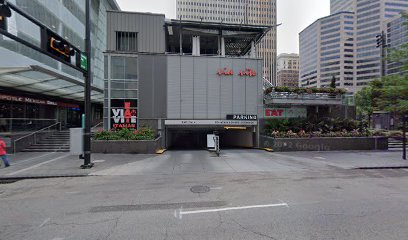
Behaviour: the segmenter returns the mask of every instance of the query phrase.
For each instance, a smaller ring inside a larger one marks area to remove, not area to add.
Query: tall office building
[[[299,85],[302,87],[329,87],[329,86],[334,75],[336,78],[336,86],[343,87],[353,91],[354,61],[354,21],[355,23],[354,13],[350,12],[342,12],[319,19],[305,29],[299,34],[300,42],[300,68]]]
[[[290,54],[282,53],[284,54],[279,54],[277,58],[277,78],[276,85],[279,86],[298,87],[299,83],[299,55],[297,54]]]
[[[253,25],[272,26],[276,25],[276,0],[177,0],[177,19],[186,20],[190,20],[208,22],[220,22],[234,24],[242,24]],[[276,29],[274,26],[257,46],[258,56],[264,59],[264,76],[273,83],[275,83],[276,75]]]
[[[382,61],[381,50],[377,46],[376,36],[386,31],[386,21],[400,14],[400,13],[408,10],[408,0],[331,0],[331,11],[332,15],[327,18],[329,18],[344,11],[352,11],[355,13],[348,17],[352,18],[354,14],[354,24],[350,18],[348,26],[346,30],[347,38],[353,38],[354,42],[346,43],[355,45],[353,53],[350,48],[347,53],[342,54],[338,57],[342,58],[348,55],[354,57],[346,58],[348,62],[352,63],[353,68],[348,69],[349,65],[340,66],[340,68],[344,68],[344,72],[351,73],[353,70],[353,81],[346,79],[351,79],[351,74],[344,77],[344,84],[341,77],[339,86],[343,86],[355,92],[366,86],[370,82],[381,77],[382,71]],[[304,44],[310,36],[307,33],[314,27],[310,26],[300,34],[300,55],[301,63],[300,76],[302,86],[316,86],[314,79],[309,79],[315,77],[319,80],[319,76],[314,76],[323,68],[322,59],[314,58],[319,61],[315,64],[317,70],[309,71],[313,63],[306,64],[307,60],[313,59],[314,54],[308,50],[316,43],[309,46]],[[337,26],[333,24],[332,28],[341,30],[341,26]],[[317,45],[324,44],[324,40],[320,39]],[[340,44],[340,47],[347,49],[344,45]]]
[[[388,20],[385,25],[386,28],[387,44],[389,44],[389,48],[386,49],[391,52],[393,49],[400,49],[403,44],[408,44],[408,28],[407,24],[408,20],[400,15]],[[388,75],[393,74],[397,74],[401,73],[403,64],[401,61],[397,62],[387,61],[386,68],[386,74]]]
[[[380,49],[375,47],[377,46],[376,35],[381,34],[382,31],[386,31],[385,26],[386,21],[400,14],[400,13],[408,10],[408,0],[355,0],[351,3],[345,5],[338,3],[342,0],[331,1],[331,8],[338,11],[349,10],[350,6],[354,6],[356,17],[355,35],[356,41],[356,51],[355,55],[356,71],[355,69],[356,90],[358,90],[365,86],[371,81],[380,77],[382,72],[381,53]]]
[[[7,123],[6,132],[29,131],[48,126],[52,123],[61,122],[63,126],[81,126],[81,113],[83,113],[84,89],[83,74],[47,56],[21,44],[0,34],[0,120]],[[76,45],[80,50],[85,51],[85,1],[73,0],[56,1],[52,0],[8,0],[13,4],[27,13],[71,43]],[[107,36],[106,32],[106,10],[119,10],[117,3],[113,0],[93,0],[91,9],[92,29],[91,33],[92,45],[92,60],[93,80],[92,85],[93,119],[101,122],[103,109],[102,105],[104,96],[103,92],[104,86],[104,52],[106,48]],[[39,47],[41,46],[41,36],[39,27],[20,15],[15,13],[7,20],[7,31]]]
[[[355,10],[355,1],[353,0],[330,0],[330,13],[331,15],[335,14],[339,12],[343,12],[345,11],[350,12],[354,12]]]

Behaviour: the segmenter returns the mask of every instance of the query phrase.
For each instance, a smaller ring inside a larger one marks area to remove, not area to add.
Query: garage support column
[[[251,42],[251,46],[250,57],[252,58],[256,58],[257,53],[256,52],[256,46],[254,41]]]
[[[221,56],[225,57],[225,38],[223,37],[221,37]]]
[[[192,55],[195,56],[200,56],[200,36],[193,36],[192,43],[193,47],[192,45]]]

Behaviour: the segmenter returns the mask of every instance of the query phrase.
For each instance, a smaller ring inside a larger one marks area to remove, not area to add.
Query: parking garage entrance
[[[182,150],[185,149],[207,149],[207,135],[216,133],[220,138],[220,145],[221,149],[236,148],[252,148],[256,146],[257,142],[257,121],[244,121],[246,122],[225,120],[215,121],[206,120],[192,121],[188,121],[166,120],[166,145],[168,149]],[[215,125],[201,125],[210,122],[219,123]]]

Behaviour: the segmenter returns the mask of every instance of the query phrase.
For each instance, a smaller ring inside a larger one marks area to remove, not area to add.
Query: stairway
[[[393,138],[389,138],[388,143],[388,149],[391,150],[398,151],[396,150],[402,151],[403,147],[403,143],[402,138],[397,138],[399,139]]]
[[[25,152],[69,152],[70,150],[70,132],[68,131],[63,131],[59,132],[56,132],[49,136],[36,142],[36,143],[27,148],[22,151]]]

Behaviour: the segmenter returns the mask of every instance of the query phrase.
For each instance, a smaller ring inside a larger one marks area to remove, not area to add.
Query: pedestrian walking
[[[4,163],[5,165],[5,167],[9,167],[10,165],[8,161],[8,159],[6,149],[6,144],[4,140],[0,137],[0,157]]]

